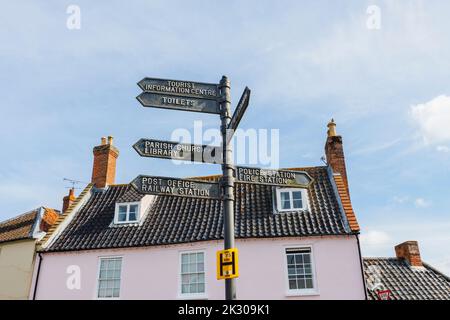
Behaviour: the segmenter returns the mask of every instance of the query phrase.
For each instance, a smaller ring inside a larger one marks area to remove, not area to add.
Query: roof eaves
[[[62,232],[69,224],[77,212],[81,209],[91,196],[91,191],[93,188],[93,183],[86,185],[86,187],[74,201],[64,213],[62,213],[55,223],[56,224],[52,225],[47,233],[39,243],[38,246],[38,251],[43,251],[53,243]]]

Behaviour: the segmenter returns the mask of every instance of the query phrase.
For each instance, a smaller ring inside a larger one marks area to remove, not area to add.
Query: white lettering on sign
[[[167,85],[161,84],[144,84],[144,90],[151,91],[166,93],[188,94],[201,95],[207,97],[215,98],[217,95],[217,91],[213,89],[203,88],[199,88],[194,85],[196,84],[191,82],[175,81],[167,81]]]
[[[156,177],[153,178],[149,177],[142,177],[142,191],[149,192],[169,194],[178,195],[210,197],[210,190],[206,189],[202,189],[198,187],[196,182],[184,180],[172,179],[164,179]]]
[[[183,98],[173,97],[162,97],[162,100],[163,104],[177,105],[184,106],[193,107],[195,103],[195,101],[193,100]]]

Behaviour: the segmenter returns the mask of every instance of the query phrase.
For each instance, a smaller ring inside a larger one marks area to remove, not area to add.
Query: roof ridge
[[[0,225],[10,222],[24,216],[34,212],[36,212],[41,208],[45,208],[42,206],[36,208],[26,212],[18,215],[16,216],[3,221],[0,221]]]

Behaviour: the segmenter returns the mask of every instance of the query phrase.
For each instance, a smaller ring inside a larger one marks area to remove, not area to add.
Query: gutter
[[[42,260],[43,260],[42,254],[39,252],[38,251],[39,262],[36,277],[34,288],[33,295],[33,299],[31,300],[36,300],[36,295],[38,284],[40,272]]]
[[[368,300],[368,298],[366,284],[364,272],[363,258],[362,258],[360,241],[359,238],[359,234],[355,234],[355,235],[357,242],[359,256],[361,272],[362,277],[365,300]]]

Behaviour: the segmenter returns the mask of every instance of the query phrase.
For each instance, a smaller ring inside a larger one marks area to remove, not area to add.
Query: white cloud
[[[422,198],[417,198],[414,200],[414,204],[416,207],[423,208],[428,207],[432,204],[430,202]]]
[[[403,204],[409,201],[410,198],[407,196],[394,196],[393,199],[394,202],[399,204]]]
[[[424,142],[428,145],[439,144],[436,149],[439,151],[443,151],[447,152],[450,148],[441,144],[450,143],[450,131],[449,127],[450,119],[450,97],[445,95],[440,95],[429,101],[424,103],[411,106],[411,116],[416,123],[419,129],[420,135]]]
[[[449,153],[450,152],[450,148],[446,146],[444,146],[440,145],[436,147],[436,150],[439,152]]]
[[[367,232],[362,234],[361,237],[361,242],[363,246],[384,246],[390,243],[391,237],[387,233],[383,231],[374,230],[370,230]]]

